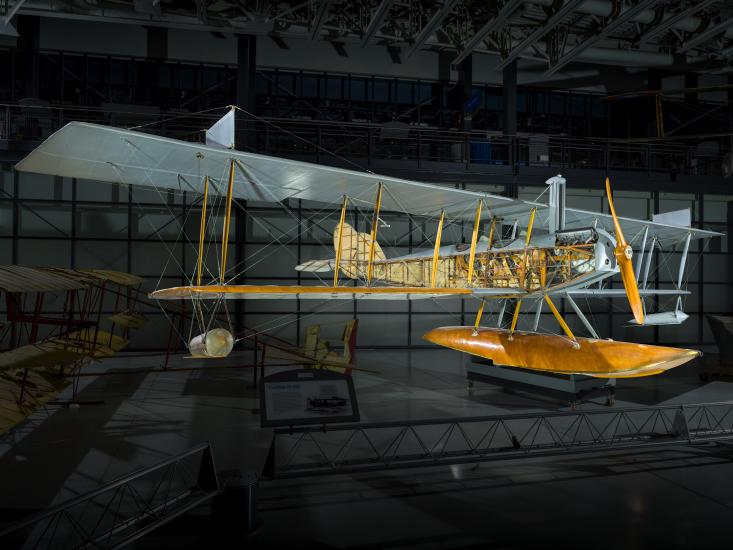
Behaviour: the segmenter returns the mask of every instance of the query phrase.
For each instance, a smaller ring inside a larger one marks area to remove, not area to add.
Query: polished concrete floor
[[[241,544],[253,548],[620,548],[721,548],[733,541],[733,448],[723,445],[700,448],[669,448],[665,450],[522,460],[458,466],[260,482],[258,503],[262,527]],[[119,368],[122,373],[84,378],[80,399],[102,403],[39,411],[30,422],[0,444],[0,509],[4,523],[68,499],[141,466],[149,465],[206,440],[212,443],[218,470],[262,468],[270,440],[270,431],[259,428],[258,399],[251,385],[251,370],[221,368],[149,373],[136,372],[137,367],[160,367],[160,357],[129,357],[110,360],[94,368],[101,372]],[[465,377],[465,355],[445,350],[359,351],[359,365],[379,372],[354,375],[363,421],[419,419],[563,409],[567,404],[536,393],[516,392],[481,383],[469,394]],[[733,400],[733,383],[718,380],[702,385],[695,365],[687,365],[655,378],[619,381],[616,406]],[[141,548],[190,548],[208,545],[204,508],[136,544]],[[581,408],[605,407],[601,398],[580,404]],[[181,360],[170,366],[190,367],[193,363]],[[231,359],[232,364],[249,361],[245,357]]]

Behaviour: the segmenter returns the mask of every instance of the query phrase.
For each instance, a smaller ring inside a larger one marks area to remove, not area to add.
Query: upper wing
[[[339,203],[344,195],[370,203],[374,200],[374,188],[381,181],[386,189],[382,199],[382,209],[418,215],[437,216],[443,208],[450,218],[470,220],[474,218],[477,199],[482,198],[487,205],[481,217],[499,216],[525,227],[531,210],[536,207],[541,212],[546,210],[547,205],[460,189],[262,155],[218,148],[112,127],[80,122],[71,122],[53,134],[15,166],[18,170],[59,176],[203,193],[203,178],[208,175],[216,183],[212,193],[223,194],[225,181],[232,158],[243,166],[251,177],[246,177],[241,169],[235,171],[234,196],[241,199],[276,202],[288,199],[304,199],[328,203]],[[720,233],[654,222],[619,217],[624,234],[630,237],[649,227],[649,237],[656,236],[662,246],[674,244],[684,239],[690,232],[693,239],[713,237]],[[589,227],[595,224],[612,232],[614,223],[607,214],[567,208],[565,214],[567,228]]]
[[[190,286],[176,287],[158,290],[149,294],[150,298],[161,300],[202,299],[308,299],[318,300],[349,299],[406,300],[468,295],[475,294],[483,298],[511,297],[526,293],[522,290],[513,288],[501,289],[438,288],[418,287],[363,287],[289,286],[267,285],[207,285],[205,286]]]
[[[649,228],[648,238],[656,237],[660,245],[664,248],[677,244],[684,240],[689,233],[692,239],[709,238],[722,235],[721,233],[693,228],[674,225],[651,221],[620,217],[618,219],[624,234],[630,239],[635,235],[640,234],[645,228]],[[612,215],[570,208],[565,209],[566,227],[571,228],[591,227],[595,225],[613,234],[614,230]]]
[[[477,199],[483,198],[488,207],[483,212],[484,217],[495,215],[514,219],[528,214],[533,207],[546,208],[541,205],[490,194],[479,193],[350,170],[225,149],[219,149],[138,132],[88,123],[71,122],[56,132],[16,165],[16,170],[84,179],[203,193],[203,177],[207,175],[216,182],[225,180],[232,159],[240,162],[251,176],[252,182],[239,170],[235,171],[234,198],[275,202],[287,199],[304,199],[338,204],[344,195],[370,203],[374,200],[375,186],[381,181],[386,189],[382,201],[382,209],[435,217],[444,208],[449,218],[474,219]],[[222,194],[224,185],[219,185],[215,193]]]

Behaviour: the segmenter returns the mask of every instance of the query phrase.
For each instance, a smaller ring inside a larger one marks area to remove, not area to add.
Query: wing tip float
[[[577,346],[568,338],[561,335],[514,331],[504,329],[480,327],[459,327],[437,327],[424,335],[423,339],[441,346],[489,359],[496,364],[562,374],[581,374],[599,378],[628,378],[654,375],[684,364],[701,355],[698,350],[685,349],[600,339],[577,338]]]

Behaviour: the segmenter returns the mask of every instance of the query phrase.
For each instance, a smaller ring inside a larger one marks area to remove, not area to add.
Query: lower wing
[[[323,300],[342,299],[407,300],[474,295],[484,298],[507,298],[527,294],[524,290],[513,288],[488,289],[450,288],[405,287],[380,286],[376,287],[353,287],[339,286],[335,287],[315,286],[244,285],[206,285],[204,286],[183,286],[157,290],[149,294],[149,298],[161,300],[202,299],[302,299]]]

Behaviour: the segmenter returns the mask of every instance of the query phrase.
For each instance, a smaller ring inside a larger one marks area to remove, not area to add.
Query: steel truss
[[[90,492],[60,504],[33,516],[0,532],[3,549],[20,548],[29,549],[44,548],[48,549],[95,548],[113,549],[122,548],[171,520],[198,506],[219,493],[220,489],[210,444],[204,443],[152,466],[141,469],[110,482]]]
[[[608,410],[604,409],[588,411],[537,413],[461,418],[284,428],[275,430],[264,475],[274,478],[283,478],[364,471],[557,455],[582,452],[601,452],[632,448],[701,443],[733,438],[733,401]]]

